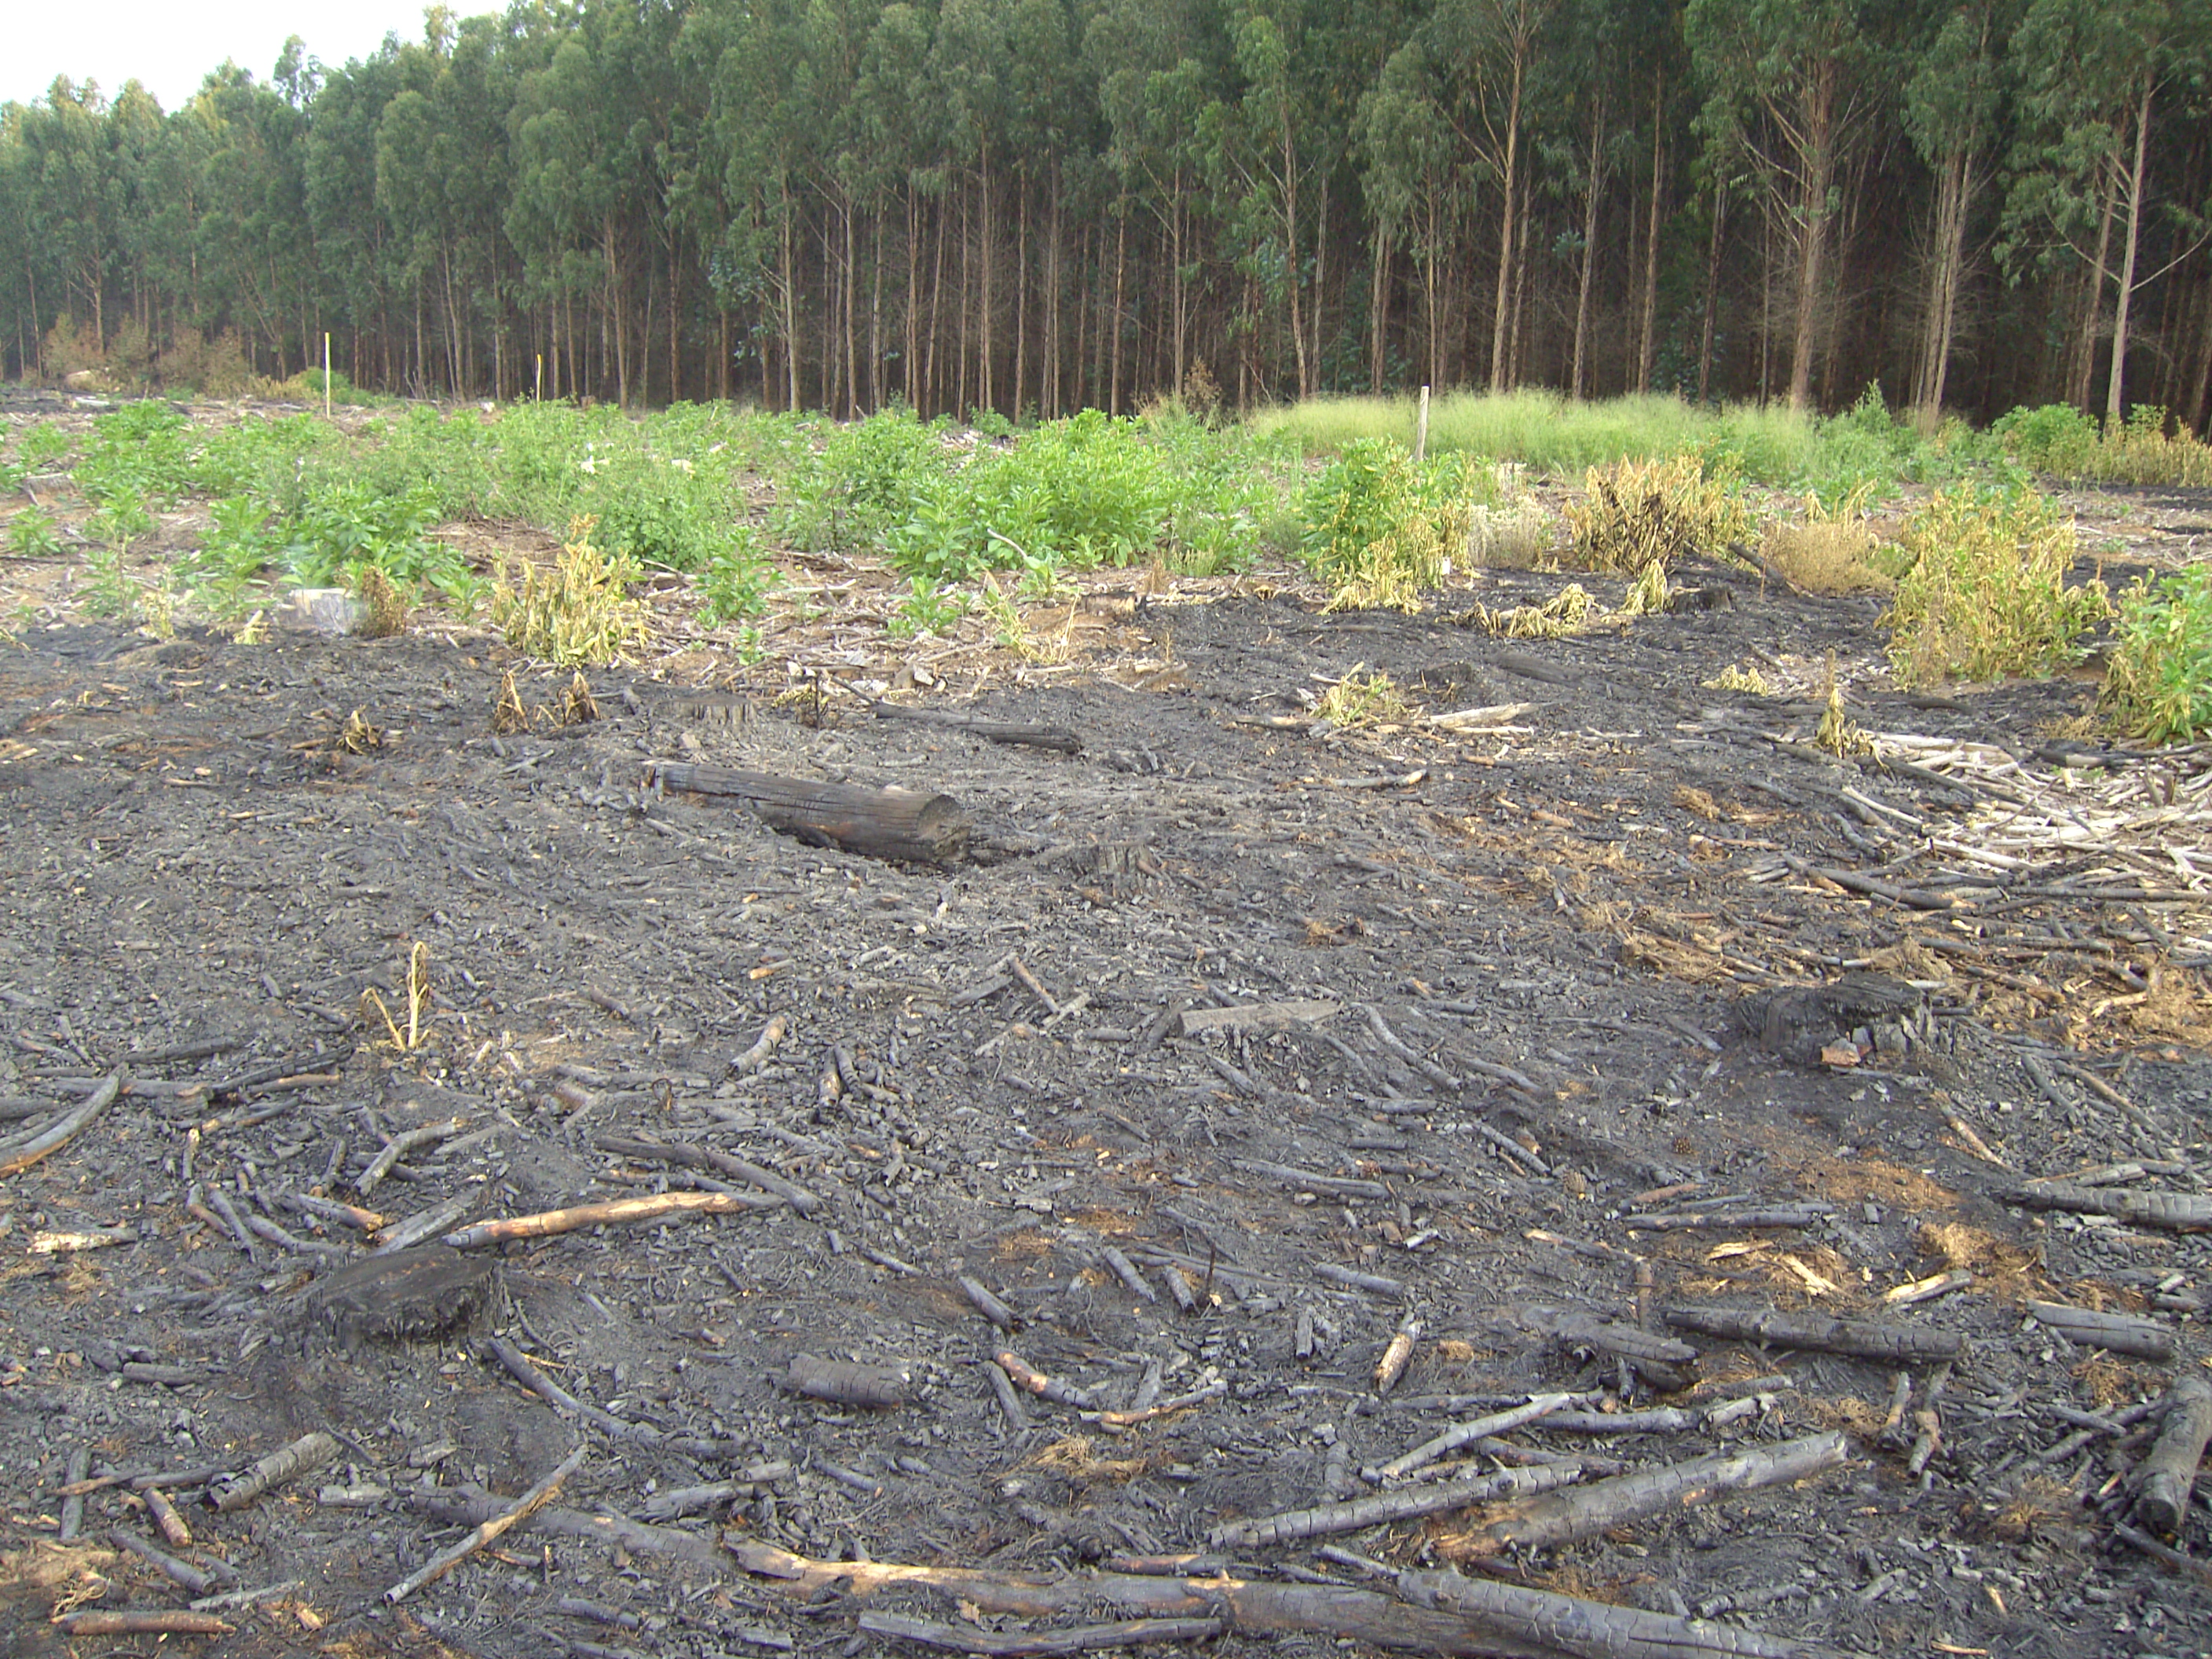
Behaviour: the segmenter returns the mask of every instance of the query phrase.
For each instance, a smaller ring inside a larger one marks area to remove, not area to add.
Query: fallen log
[[[1143,1619],[1036,1632],[992,1632],[973,1626],[950,1626],[896,1614],[870,1612],[861,1614],[857,1623],[862,1631],[966,1653],[990,1656],[994,1659],[1030,1659],[1030,1656],[1060,1655],[1164,1642],[1204,1640],[1223,1634],[1227,1626],[1220,1619]]]
[[[676,1560],[714,1577],[720,1577],[728,1560],[708,1538],[672,1528],[653,1525],[606,1513],[591,1513],[550,1505],[517,1522],[511,1530],[518,1534],[532,1531],[601,1542],[609,1548]],[[475,1526],[498,1516],[508,1507],[503,1501],[474,1488],[452,1488],[407,1493],[408,1506],[441,1525]]]
[[[822,1206],[819,1196],[749,1161],[714,1148],[663,1142],[645,1135],[605,1135],[598,1139],[600,1149],[627,1158],[709,1169],[745,1182],[784,1200],[798,1213],[809,1216]]]
[[[880,789],[787,778],[701,763],[657,761],[647,763],[647,782],[654,787],[735,799],[776,831],[877,858],[939,863],[952,862],[964,853],[972,826],[967,811],[950,796],[893,788]]]
[[[744,1212],[780,1206],[782,1200],[738,1194],[674,1191],[634,1199],[574,1206],[520,1217],[482,1222],[445,1235],[442,1242],[451,1249],[470,1249],[489,1243],[553,1236],[593,1226],[656,1221],[682,1217]]]
[[[2001,1201],[2032,1208],[2106,1215],[2136,1224],[2177,1231],[2212,1231],[2212,1196],[2161,1191],[2144,1191],[2089,1187],[2069,1182],[2052,1182],[2002,1188],[1992,1194]]]
[[[1798,1315],[1693,1305],[1668,1308],[1662,1316],[1668,1325],[1721,1338],[1828,1352],[1891,1363],[1934,1363],[1957,1359],[1965,1352],[1965,1339],[1957,1334],[1814,1315]]]
[[[1677,1508],[1708,1500],[1720,1493],[1799,1480],[1843,1462],[1846,1454],[1845,1436],[1832,1431],[1617,1476],[1576,1489],[1542,1496],[1449,1543],[1450,1553],[1462,1559],[1498,1555],[1510,1547],[1533,1548],[1572,1541]]]
[[[549,1504],[568,1476],[581,1466],[587,1454],[587,1446],[580,1443],[563,1461],[507,1509],[478,1524],[465,1537],[384,1591],[382,1599],[389,1605],[396,1605],[416,1590],[444,1576],[458,1565]]]
[[[2212,1382],[2193,1374],[2179,1379],[2169,1390],[2165,1420],[2156,1442],[2138,1468],[2139,1488],[2135,1510],[2136,1518],[2156,1533],[2176,1533],[2186,1514],[2197,1467],[2208,1441],[2212,1439]]]
[[[213,1613],[180,1609],[127,1609],[109,1611],[95,1610],[58,1615],[53,1621],[57,1628],[70,1637],[184,1634],[223,1636],[233,1632],[235,1628]]]
[[[1037,725],[1001,721],[946,711],[905,708],[879,700],[870,701],[870,711],[878,720],[901,720],[963,732],[998,744],[1025,745],[1048,749],[1072,755],[1081,752],[1081,738],[1067,729]]]
[[[1036,1575],[963,1567],[939,1568],[879,1562],[819,1562],[733,1534],[724,1539],[746,1571],[779,1583],[801,1601],[830,1591],[863,1601],[902,1587],[920,1589],[994,1613],[1036,1618],[1108,1612],[1135,1619],[1210,1619],[1242,1635],[1329,1635],[1402,1651],[1482,1659],[1700,1659],[1703,1655],[1737,1659],[1830,1659],[1834,1649],[1511,1585],[1467,1580],[1452,1572],[1400,1575],[1402,1594],[1346,1584],[1259,1582],[1236,1577],[1079,1573]]]
[[[1216,1550],[1265,1546],[1346,1532],[1439,1514],[1499,1499],[1532,1497],[1579,1480],[1588,1470],[1578,1459],[1559,1463],[1511,1469],[1474,1480],[1398,1490],[1218,1527],[1207,1534],[1208,1548]]]
[[[2028,1310],[2036,1322],[2079,1345],[2165,1364],[2172,1358],[2174,1346],[2173,1331],[2159,1322],[2044,1301],[2030,1301]]]
[[[0,1176],[15,1175],[29,1169],[71,1140],[111,1105],[123,1091],[123,1077],[118,1072],[102,1081],[83,1103],[34,1136],[0,1147]]]

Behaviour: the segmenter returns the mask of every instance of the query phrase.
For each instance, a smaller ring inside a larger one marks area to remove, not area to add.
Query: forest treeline
[[[314,366],[329,332],[335,367],[362,386],[426,395],[588,397],[628,403],[735,397],[847,416],[899,402],[925,413],[1115,411],[1178,388],[1242,406],[1310,395],[1455,385],[1604,395],[1644,389],[1838,408],[1878,380],[1895,402],[1987,418],[2016,404],[2068,401],[2095,412],[2155,403],[2202,429],[2212,374],[2211,0],[520,0],[498,18],[428,9],[422,38],[332,67],[295,39],[265,81],[227,64],[174,112],[132,82],[112,95],[61,77],[40,100],[0,107],[0,371],[50,375],[88,363],[177,385]]]

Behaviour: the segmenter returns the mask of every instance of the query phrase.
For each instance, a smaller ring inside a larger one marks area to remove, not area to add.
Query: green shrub
[[[94,418],[81,458],[70,476],[87,498],[99,504],[130,497],[159,509],[173,505],[191,487],[195,439],[189,419],[163,401],[148,400],[124,405]]]
[[[2052,404],[2033,410],[2015,410],[1996,422],[1990,434],[2025,467],[2069,481],[2139,485],[2212,486],[2212,449],[2184,428],[2169,432],[2166,410],[2155,405],[2138,405],[2123,421],[2100,423],[2068,405]]]
[[[1354,439],[1313,481],[1304,495],[1303,553],[1311,569],[1331,589],[1331,608],[1386,607],[1416,611],[1420,591],[1434,586],[1467,545],[1475,495],[1474,471],[1462,457],[1451,456],[1417,467],[1404,447],[1388,438]]]
[[[240,494],[210,502],[210,524],[199,549],[181,562],[187,592],[213,621],[228,623],[246,615],[268,592],[270,572],[283,562],[289,550],[285,535],[259,497]]]
[[[701,623],[710,628],[762,611],[775,580],[774,568],[763,554],[757,532],[750,526],[735,526],[722,547],[710,556],[699,580]]]
[[[1901,681],[1924,684],[1952,676],[1976,679],[2049,672],[2080,659],[2079,637],[2110,611],[2103,582],[2068,586],[2076,545],[2073,523],[2050,498],[2029,489],[2007,491],[1962,489],[1936,494],[1905,521],[1899,541],[1910,563],[1901,577],[1887,621],[1893,632],[1889,655]]]
[[[2212,726],[2212,566],[2197,564],[2154,580],[2139,578],[2120,596],[2101,701],[2111,718],[2129,735],[2159,743],[2189,741]]]
[[[53,518],[42,509],[32,508],[17,513],[7,526],[6,544],[11,556],[21,558],[43,558],[53,556],[63,550]]]
[[[1999,419],[1990,429],[2007,452],[2034,471],[2073,480],[2091,477],[2101,434],[2098,423],[2070,405],[2048,404],[2034,409],[2017,408]]]

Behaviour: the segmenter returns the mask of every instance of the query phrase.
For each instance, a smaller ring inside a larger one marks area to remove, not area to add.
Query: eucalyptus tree
[[[2001,105],[2004,44],[2019,12],[2015,0],[1969,0],[1941,19],[1919,52],[1917,64],[1905,86],[1902,115],[1905,131],[1935,179],[1923,326],[1911,398],[1923,424],[1931,428],[1941,419],[1956,327],[1960,287],[1966,266],[1966,238],[1978,198],[1988,182]]]
[[[72,306],[82,306],[96,341],[106,341],[106,291],[118,242],[118,191],[106,147],[106,104],[96,84],[61,76],[53,81],[45,99],[25,111],[21,128],[27,172],[32,191],[29,218],[31,235],[43,246]]]
[[[1387,263],[1389,252],[1401,246],[1412,252],[1419,268],[1423,312],[1422,384],[1444,382],[1448,279],[1469,194],[1454,125],[1443,107],[1443,90],[1431,63],[1426,36],[1416,34],[1392,54],[1359,105],[1354,130],[1363,195],[1376,228],[1369,342],[1370,390],[1383,390],[1387,325]]]
[[[1493,393],[1508,389],[1512,375],[1507,348],[1519,227],[1524,210],[1524,146],[1531,76],[1560,0],[1441,0],[1429,22],[1431,59],[1457,80],[1458,93],[1444,105],[1479,171],[1493,183],[1498,191],[1497,252],[1488,383]]]
[[[1017,413],[1032,404],[1041,411],[1057,412],[1064,256],[1064,185],[1060,161],[1071,149],[1100,140],[1098,101],[1085,68],[1076,21],[1068,0],[1015,0],[1007,28],[1007,143],[1017,181],[1015,349],[1010,403]],[[1039,340],[1035,398],[1030,397],[1030,343],[1034,334]],[[1042,318],[1032,325],[1030,297],[1034,291],[1041,301]],[[1178,333],[1174,375],[1181,385],[1182,349]],[[1181,287],[1180,268],[1170,271],[1170,282]],[[1039,205],[1043,213],[1042,225],[1032,230]],[[1041,241],[1042,259],[1030,250]]]
[[[1786,214],[1795,251],[1789,403],[1795,410],[1809,407],[1816,339],[1847,162],[1883,109],[1890,80],[1886,52],[1891,9],[1869,0],[1688,0],[1683,23],[1692,58],[1709,94],[1704,122],[1715,142],[1748,151],[1759,173],[1787,198],[1773,204]]]
[[[197,256],[206,299],[246,336],[259,366],[279,376],[304,364],[318,307],[315,254],[307,201],[305,164],[308,112],[291,105],[277,89],[232,64],[207,76],[193,99],[208,141],[199,167],[199,193],[203,207]]]
[[[2121,416],[2135,295],[2203,243],[2203,220],[2169,197],[2164,204],[2179,217],[2176,250],[2157,270],[2143,270],[2144,239],[2154,228],[2160,180],[2152,175],[2153,133],[2198,96],[2212,46],[2212,4],[2206,0],[2031,0],[2009,43],[2022,117],[2005,210],[2008,237],[2002,251],[2016,272],[2033,265],[2049,270],[2078,261],[2081,303],[2069,380],[2074,401],[2088,405],[2097,344],[2106,331],[2106,295],[2112,293],[2111,347],[2103,408],[2109,419]]]
[[[1197,250],[1206,204],[1200,187],[1206,159],[1200,116],[1213,89],[1197,52],[1196,22],[1187,6],[1161,6],[1145,0],[1107,0],[1091,15],[1083,47],[1110,137],[1105,154],[1126,195],[1139,204],[1156,226],[1166,292],[1164,302],[1170,376],[1179,388],[1188,372],[1193,280],[1198,273]]]
[[[870,182],[879,193],[896,192],[901,206],[904,265],[899,356],[902,399],[908,408],[921,410],[931,396],[925,350],[933,350],[933,319],[926,338],[923,326],[922,267],[927,212],[945,195],[943,107],[934,94],[929,75],[930,27],[927,16],[915,6],[897,0],[882,8],[869,32],[853,100],[860,122],[860,141],[871,164]],[[942,235],[938,241],[939,261],[930,289],[933,296],[941,276]],[[880,342],[871,351],[880,362]]]
[[[1253,289],[1280,309],[1279,320],[1291,343],[1297,396],[1309,397],[1316,387],[1316,352],[1307,331],[1309,278],[1304,241],[1310,225],[1320,222],[1315,198],[1326,201],[1323,178],[1342,146],[1319,108],[1318,92],[1334,69],[1316,60],[1315,15],[1322,9],[1319,0],[1245,0],[1231,14],[1234,88],[1208,103],[1201,118],[1202,144],[1222,229],[1239,251],[1236,264]],[[1248,296],[1246,327],[1258,322]]]
[[[31,106],[12,101],[0,105],[0,292],[9,311],[16,374],[27,376],[36,365],[42,331],[40,293],[43,246],[33,227],[38,189],[31,165],[33,154],[24,134]],[[0,362],[4,362],[7,346],[0,345]]]

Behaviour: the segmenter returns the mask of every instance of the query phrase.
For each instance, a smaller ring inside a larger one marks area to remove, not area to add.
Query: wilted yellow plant
[[[1893,633],[1889,654],[1899,679],[1923,684],[1952,676],[1976,679],[2049,672],[2078,659],[2077,638],[2110,612],[2109,594],[2101,579],[2069,586],[2077,547],[2073,521],[2053,500],[2033,490],[2001,493],[1938,492],[1905,522],[1899,544],[1912,562],[1899,581],[1888,621]]]
[[[624,659],[627,650],[642,645],[646,636],[646,607],[627,593],[627,586],[642,574],[627,553],[607,554],[591,543],[595,520],[585,515],[571,521],[570,537],[550,574],[521,559],[519,579],[513,578],[503,558],[490,602],[490,616],[514,648],[558,665],[597,665]]]
[[[1628,461],[1587,471],[1584,498],[1565,507],[1575,562],[1589,569],[1634,574],[1656,562],[1664,568],[1696,551],[1723,552],[1730,542],[1747,538],[1755,532],[1755,517],[1729,477],[1709,477],[1698,457],[1684,453],[1659,462]]]

